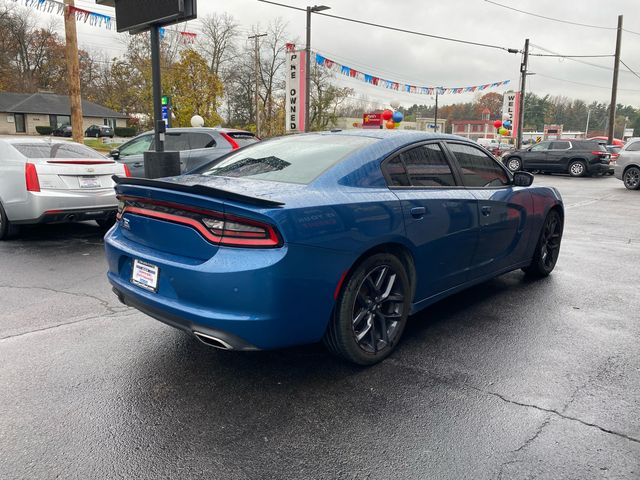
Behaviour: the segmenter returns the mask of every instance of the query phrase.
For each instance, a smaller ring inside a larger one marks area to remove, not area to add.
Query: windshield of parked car
[[[308,184],[323,172],[350,154],[361,148],[374,143],[376,139],[365,137],[330,135],[309,135],[307,136],[288,136],[254,144],[233,154],[229,155],[197,172],[207,176],[246,177],[289,183]]]
[[[69,142],[70,143],[13,143],[12,146],[19,152],[26,157],[31,159],[52,158],[79,159],[104,159],[104,157],[91,148],[81,145]]]

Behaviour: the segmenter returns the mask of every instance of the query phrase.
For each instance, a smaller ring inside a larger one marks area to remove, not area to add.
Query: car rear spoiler
[[[122,177],[115,175],[111,177],[115,183],[119,185],[129,185],[159,188],[170,190],[215,197],[263,207],[280,207],[285,205],[284,203],[229,191],[227,190],[200,185],[187,185],[159,180],[147,179],[132,177]]]

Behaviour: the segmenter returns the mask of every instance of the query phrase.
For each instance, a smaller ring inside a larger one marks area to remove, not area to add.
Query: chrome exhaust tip
[[[208,346],[220,349],[227,350],[233,350],[233,348],[230,344],[219,338],[199,332],[195,331],[192,333],[203,343]]]

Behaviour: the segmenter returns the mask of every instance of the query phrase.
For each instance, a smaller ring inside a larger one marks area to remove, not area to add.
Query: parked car
[[[95,220],[101,227],[107,227],[115,221],[117,206],[112,175],[127,176],[128,172],[125,166],[103,156],[86,146],[66,141],[26,137],[2,137],[0,143],[0,241],[17,232],[19,225],[30,224]]]
[[[622,147],[617,145],[605,145],[606,150],[610,153],[611,157],[610,162],[610,167],[607,173],[610,175],[614,175],[615,167]]]
[[[114,138],[114,129],[107,125],[92,125],[86,129],[84,133],[85,137],[94,137],[96,138],[105,137]]]
[[[181,172],[187,172],[199,167],[236,149],[260,141],[252,132],[240,130],[221,128],[173,128],[167,129],[165,140],[165,151],[180,151]],[[144,177],[144,151],[154,150],[154,131],[149,131],[142,134],[125,143],[121,147],[110,152],[110,157],[126,164],[134,177]]]
[[[540,171],[546,173],[568,173],[572,176],[577,177],[596,174],[603,174],[608,172],[610,168],[610,154],[605,147],[595,141],[568,139],[557,140],[540,142],[526,148],[508,153],[502,157],[503,162],[512,172],[521,170],[528,171]]]
[[[68,124],[64,124],[52,130],[52,136],[68,137],[72,137],[72,126]]]
[[[608,137],[604,136],[596,136],[586,139],[589,140],[596,141],[601,144],[606,145],[610,142],[608,142]],[[621,147],[625,145],[625,143],[622,139],[613,138],[612,141],[613,141],[613,145],[616,145]]]
[[[623,181],[626,188],[630,190],[636,190],[640,189],[640,139],[635,139],[629,141],[621,150],[615,166],[615,177]]]
[[[534,277],[549,275],[558,260],[565,212],[557,189],[530,186],[534,176],[524,171],[513,174],[474,142],[457,136],[404,131],[361,130],[285,136],[250,145],[190,174],[163,180],[118,178],[116,189],[120,204],[117,224],[105,237],[109,281],[120,301],[172,326],[188,332],[210,346],[236,350],[270,349],[323,341],[330,351],[358,364],[374,364],[390,354],[399,341],[409,316],[446,296],[509,271],[521,268]]]
[[[500,142],[498,139],[492,138],[488,138],[484,137],[482,138],[478,138],[476,141],[478,144],[490,150],[493,148],[499,148],[500,146]]]

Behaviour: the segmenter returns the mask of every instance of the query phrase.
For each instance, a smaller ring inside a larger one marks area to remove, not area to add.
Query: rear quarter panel
[[[27,196],[25,180],[25,165],[26,161],[23,156],[6,142],[0,141],[0,200],[9,220],[17,220],[18,210],[27,200]]]

